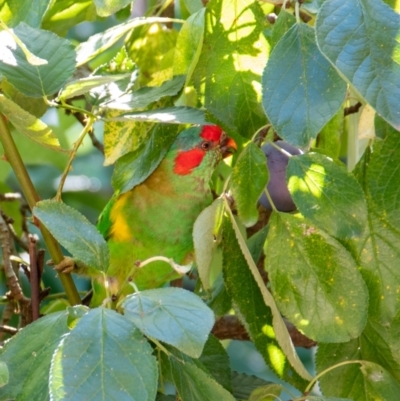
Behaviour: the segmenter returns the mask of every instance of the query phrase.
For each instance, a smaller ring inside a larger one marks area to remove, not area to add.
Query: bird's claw
[[[59,273],[63,273],[65,274],[74,272],[76,269],[76,265],[74,259],[70,257],[66,256],[65,256],[61,262],[55,265],[53,261],[49,260],[46,264],[54,267],[55,270]]]

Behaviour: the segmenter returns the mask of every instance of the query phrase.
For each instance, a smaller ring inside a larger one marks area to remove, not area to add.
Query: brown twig
[[[37,260],[36,245],[37,241],[32,234],[29,238],[29,246],[30,268],[30,273],[31,295],[32,319],[33,322],[39,318],[40,299],[39,298],[40,289],[40,285],[39,270]]]
[[[13,317],[16,306],[16,305],[15,301],[9,300],[7,304],[5,306],[1,317],[0,326],[7,326],[12,317]],[[5,332],[0,331],[0,339],[1,341],[4,337]]]
[[[2,213],[0,213],[0,241],[2,249],[3,255],[4,268],[7,285],[10,291],[7,295],[9,299],[12,299],[18,302],[21,310],[21,322],[24,324],[28,323],[32,320],[29,311],[28,313],[27,307],[30,302],[30,300],[24,296],[23,292],[20,285],[19,281],[13,268],[10,257],[11,257],[12,251],[11,252],[12,246],[11,235],[8,229],[8,226],[4,218]]]
[[[250,340],[249,336],[245,328],[241,323],[237,317],[233,315],[228,315],[218,318],[213,328],[212,333],[219,339]],[[308,348],[315,346],[317,343],[314,341],[309,339],[297,330],[295,326],[290,323],[285,321],[287,327],[294,346]]]
[[[5,194],[0,194],[0,201],[13,201],[20,200],[21,198],[21,194],[19,193],[3,193]]]
[[[5,325],[0,325],[0,332],[11,334],[13,335],[17,333],[18,331],[19,330],[11,326]]]

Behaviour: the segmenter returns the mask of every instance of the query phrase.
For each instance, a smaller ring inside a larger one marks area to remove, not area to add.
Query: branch
[[[249,336],[245,328],[241,323],[237,317],[233,315],[228,315],[218,318],[212,330],[212,334],[216,336],[220,340],[226,339],[243,340],[250,340]],[[298,347],[309,348],[318,344],[314,341],[309,339],[297,330],[295,326],[290,323],[285,321],[287,327],[294,346]]]
[[[5,122],[4,118],[0,114],[0,140],[2,143],[7,161],[10,163],[19,182],[31,210],[40,199],[34,187],[25,167],[11,135]],[[63,257],[59,244],[57,242],[44,225],[40,225],[40,229],[44,240],[50,253],[51,257],[55,264],[60,263]],[[70,274],[61,274],[60,272],[59,277],[67,295],[69,301],[72,305],[76,305],[80,303],[80,298],[74,283]]]
[[[10,291],[10,298],[15,300],[19,303],[21,311],[21,317],[23,321],[24,325],[31,321],[31,317],[27,307],[30,302],[30,300],[24,295],[18,279],[14,270],[11,262],[12,246],[11,236],[9,232],[7,223],[3,217],[3,216],[0,210],[0,241],[2,250],[4,269],[7,285]]]
[[[30,268],[30,273],[31,295],[32,317],[33,322],[39,318],[40,299],[39,297],[40,291],[40,275],[39,271],[38,260],[36,250],[36,245],[37,241],[32,235],[29,238],[29,246]]]

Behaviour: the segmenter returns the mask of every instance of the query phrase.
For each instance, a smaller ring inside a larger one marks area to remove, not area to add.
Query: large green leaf
[[[60,145],[58,140],[52,131],[47,125],[37,118],[23,109],[15,103],[4,96],[0,94],[0,111],[13,125],[16,129],[38,143],[52,149],[61,150]]]
[[[42,28],[56,33],[61,36],[64,36],[68,33],[69,29],[82,22],[87,21],[94,21],[97,16],[95,10],[95,6],[92,0],[59,0],[55,1],[52,1],[50,7],[47,11],[43,19]]]
[[[86,63],[110,47],[129,32],[134,29],[140,26],[159,22],[160,23],[166,23],[171,22],[171,18],[153,17],[149,18],[139,17],[138,18],[134,18],[124,23],[114,26],[103,32],[91,36],[87,41],[80,44],[77,48],[77,64],[81,65]]]
[[[204,97],[205,107],[223,124],[239,132],[244,136],[251,137],[259,127],[265,124],[266,120],[260,104],[261,97],[260,78],[267,59],[268,51],[268,43],[263,35],[264,21],[264,14],[259,4],[251,0],[211,0],[207,5],[203,48],[197,65],[194,74],[196,88]]]
[[[289,158],[287,169],[288,188],[298,209],[302,214],[316,225],[334,237],[345,238],[361,235],[366,224],[367,216],[367,207],[364,193],[354,176],[348,173],[344,165],[337,164],[327,157],[318,153],[308,153]]]
[[[141,291],[127,297],[123,304],[125,316],[130,320],[146,335],[172,345],[186,354],[195,358],[200,357],[205,343],[214,323],[214,316],[212,312],[198,296],[184,289],[171,287],[151,290]]]
[[[400,47],[399,43],[400,15],[380,0],[330,0],[323,3],[316,22],[316,34],[318,45],[322,52],[345,78],[350,82],[364,99],[387,121],[397,129],[400,130],[400,112],[398,106],[400,102]]]
[[[141,123],[136,121],[108,121],[115,116],[120,114],[118,111],[109,110],[106,114],[108,120],[104,122],[104,152],[105,156],[104,165],[110,165],[115,163],[120,158],[125,155],[138,149],[143,143],[147,136],[149,136],[152,130],[155,129],[154,124],[146,122]]]
[[[0,19],[11,28],[17,26],[21,21],[34,28],[39,28],[43,17],[51,1],[52,0],[3,0],[0,10]]]
[[[148,138],[136,151],[126,154],[117,161],[112,178],[112,183],[114,190],[123,193],[128,191],[145,180],[157,167],[160,163],[175,139],[177,135],[177,127],[173,125],[158,124],[152,129]]]
[[[123,95],[120,97],[109,102],[102,104],[102,108],[107,108],[127,111],[137,109],[143,108],[165,96],[174,96],[181,90],[185,82],[185,76],[181,75],[178,75],[173,78],[162,83],[160,86],[144,87],[136,91]]]
[[[363,353],[358,340],[354,340],[344,344],[320,344],[318,348],[317,357],[317,366],[319,373],[336,363],[343,361],[359,360],[355,364],[351,364],[338,367],[324,374],[320,379],[320,383],[321,389],[325,395],[330,396],[344,397],[359,401],[392,400],[396,400],[400,391],[400,385],[384,368],[375,363],[367,361],[360,361],[363,357]]]
[[[366,324],[368,308],[368,296],[367,289],[358,270],[356,263],[349,252],[342,245],[322,231],[319,230],[299,216],[274,212],[270,218],[268,234],[264,249],[265,255],[265,267],[268,273],[272,291],[282,314],[298,327],[307,337],[323,342],[343,342],[359,336]]]
[[[232,372],[233,393],[236,399],[241,400],[248,400],[252,392],[258,388],[266,386],[272,383],[267,381],[256,376],[250,375],[244,373]]]
[[[214,255],[218,244],[217,237],[221,216],[223,212],[223,200],[219,197],[209,206],[202,211],[195,221],[193,228],[193,238],[196,261],[197,268],[202,285],[205,290],[210,290],[211,286],[210,281],[210,274]]]
[[[104,271],[108,269],[109,253],[107,245],[104,239],[97,230],[81,213],[61,202],[49,200],[45,200],[37,203],[33,210],[34,215],[42,222],[53,235],[74,257],[88,266]]]
[[[109,121],[142,121],[175,124],[205,124],[208,120],[205,116],[203,110],[189,107],[170,107],[168,108],[151,110],[147,111],[131,113],[126,113],[117,117],[106,119]]]
[[[256,282],[254,274],[260,275],[248,251],[247,257],[242,253],[247,245],[238,243],[238,227],[234,228],[233,215],[230,222],[229,218],[224,218],[222,229],[223,240],[222,244],[223,256],[223,271],[225,286],[239,315],[247,329],[250,337],[268,365],[280,378],[301,388],[305,388],[306,380],[312,380],[295,352],[286,327],[271,295],[260,277]],[[253,263],[252,270],[249,269],[249,263]]]
[[[47,61],[47,63],[42,65],[33,65],[28,62],[24,53],[7,31],[0,32],[0,71],[12,85],[16,87],[20,92],[28,96],[35,97],[40,97],[52,95],[60,89],[63,85],[71,76],[75,68],[75,51],[71,43],[67,40],[63,39],[48,31],[32,28],[22,22],[17,27],[13,29],[14,34],[22,41],[28,50],[36,56]]]
[[[80,319],[69,335],[65,337],[53,356],[49,388],[52,400],[58,400],[97,399],[101,400],[128,399],[138,401],[149,401],[155,399],[157,388],[157,368],[156,361],[152,354],[152,348],[142,336],[134,327],[133,323],[114,311],[103,308],[96,308],[91,310]]]
[[[400,134],[392,128],[386,132],[386,137],[383,142],[378,143],[374,146],[374,150],[371,155],[366,176],[368,188],[371,196],[379,211],[386,213],[387,217],[390,222],[393,218],[397,223],[400,219],[397,217],[400,209],[400,174],[398,174],[399,169],[400,151]]]
[[[102,17],[106,17],[111,15],[115,13],[131,3],[133,1],[131,0],[115,0],[111,1],[107,0],[93,0],[95,5],[96,5],[97,14]]]
[[[29,325],[8,341],[5,345],[1,352],[1,360],[7,364],[10,374],[9,383],[0,389],[0,397],[2,400],[11,399],[16,399],[29,401],[33,399],[45,401],[49,399],[48,390],[49,373],[51,360],[53,353],[61,340],[63,334],[69,332],[67,322],[68,314],[65,312],[57,312],[46,316]]]
[[[211,334],[210,334],[199,359],[201,363],[214,378],[216,381],[229,391],[232,391],[232,372],[231,372],[229,355],[219,340]]]
[[[368,196],[369,215],[367,229],[363,237],[354,242],[364,278],[369,290],[371,299],[369,312],[372,319],[386,326],[391,324],[400,307],[400,273],[398,267],[400,260],[400,247],[399,212],[400,204],[398,200],[399,191],[398,168],[396,161],[400,156],[400,145],[398,132],[393,129],[387,132],[386,139],[374,146],[374,150],[369,157],[368,165],[364,182]]]
[[[179,32],[176,44],[173,70],[175,74],[186,74],[186,87],[191,80],[193,73],[199,59],[203,45],[204,31],[205,8],[201,8],[199,11],[192,15],[187,19]],[[185,92],[181,95],[185,98]]]
[[[58,98],[64,101],[68,99],[88,93],[89,91],[93,89],[107,84],[126,79],[131,77],[131,73],[124,73],[126,74],[121,74],[101,76],[102,75],[96,76],[96,75],[83,78],[69,82],[62,90],[58,96]]]
[[[231,188],[240,219],[245,226],[249,227],[255,224],[258,219],[257,203],[260,196],[263,192],[268,181],[269,176],[266,164],[266,158],[262,150],[251,141],[242,152],[239,157],[233,169],[231,180]]]
[[[175,351],[169,358],[173,379],[181,400],[184,401],[213,401],[217,400],[230,401],[235,401],[235,398],[209,375],[204,369],[189,358]]]
[[[332,118],[341,106],[345,98],[346,92],[346,85],[335,70],[324,57],[319,50],[315,42],[314,29],[304,24],[296,24],[283,36],[272,52],[264,72],[262,80],[263,92],[263,106],[270,121],[280,137],[293,145],[300,146],[308,146],[311,139],[315,138],[324,125]]]

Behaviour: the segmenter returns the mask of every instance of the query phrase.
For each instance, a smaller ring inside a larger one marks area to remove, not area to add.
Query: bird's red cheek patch
[[[174,172],[179,175],[186,175],[190,173],[192,169],[200,165],[204,156],[204,152],[200,149],[196,148],[191,150],[179,152],[175,159]]]

